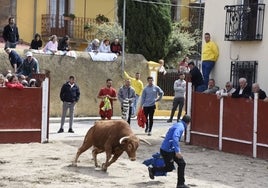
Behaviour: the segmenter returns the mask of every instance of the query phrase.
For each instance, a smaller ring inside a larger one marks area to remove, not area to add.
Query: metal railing
[[[251,41],[262,40],[263,36],[264,15],[265,11],[265,4],[249,4],[247,5],[229,5],[225,6],[226,12],[225,33],[225,40],[228,41]]]
[[[85,29],[86,24],[87,25],[91,25],[96,24],[95,18],[91,18],[77,17],[73,19],[67,18],[66,17],[52,14],[43,14],[41,20],[41,34],[42,38],[46,41],[50,35],[56,35],[62,37],[66,35],[70,36],[72,39],[84,41],[92,40],[94,37],[94,31],[92,30]]]
[[[247,83],[250,85],[252,85],[256,81],[257,65],[258,65],[257,61],[232,61],[231,64],[231,70],[230,79],[232,82],[234,87],[237,88],[239,85],[239,78],[243,77],[247,79]]]

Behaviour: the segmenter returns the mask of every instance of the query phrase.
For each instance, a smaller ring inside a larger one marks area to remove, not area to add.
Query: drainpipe
[[[36,24],[37,10],[37,0],[34,0],[34,10],[33,23],[33,31],[35,35],[36,32]]]
[[[123,36],[122,51],[122,61],[121,65],[122,71],[121,73],[123,77],[124,68],[125,60],[125,30],[126,14],[126,0],[124,0],[123,9]]]

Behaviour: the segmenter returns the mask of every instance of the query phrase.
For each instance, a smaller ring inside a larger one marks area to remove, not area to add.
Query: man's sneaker
[[[64,130],[63,128],[60,128],[57,133],[61,133],[65,131]]]
[[[74,133],[73,129],[70,128],[68,131],[70,133]]]
[[[173,120],[169,119],[168,118],[167,123],[171,123],[172,121]]]
[[[151,136],[151,132],[148,132],[148,136]]]
[[[154,179],[154,175],[153,170],[151,167],[148,167],[148,170],[150,179]]]
[[[188,188],[190,187],[184,184],[182,185],[178,185],[177,188]]]

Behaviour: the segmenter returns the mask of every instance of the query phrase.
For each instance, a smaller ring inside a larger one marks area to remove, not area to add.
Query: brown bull
[[[77,167],[77,161],[80,155],[91,147],[94,146],[92,153],[96,168],[99,167],[97,161],[97,154],[104,152],[106,152],[106,161],[102,165],[102,171],[106,171],[109,166],[116,161],[125,150],[131,161],[136,161],[136,151],[139,146],[139,138],[135,136],[127,122],[123,120],[104,120],[102,121],[96,121],[93,127],[89,129],[84,139],[82,146],[78,149],[73,165]],[[144,141],[149,144],[149,143],[144,140],[141,141]]]

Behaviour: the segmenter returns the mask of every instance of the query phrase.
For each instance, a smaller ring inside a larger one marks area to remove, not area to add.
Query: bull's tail
[[[92,126],[88,131],[85,137],[82,145],[78,150],[75,158],[73,162],[73,166],[77,166],[77,161],[80,155],[87,150],[93,145],[93,136],[92,138],[94,130]]]

